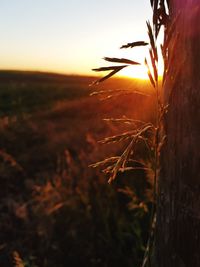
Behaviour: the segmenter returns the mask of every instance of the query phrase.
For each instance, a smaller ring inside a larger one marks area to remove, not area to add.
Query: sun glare
[[[120,76],[131,78],[134,78],[144,80],[148,80],[149,78],[148,79],[147,69],[145,65],[143,64],[135,66],[130,66],[126,68],[125,68],[120,72]],[[161,62],[159,62],[158,67],[158,74],[161,78],[163,71],[163,63]]]
[[[121,71],[120,75],[124,77],[133,78],[141,79],[145,80],[148,79],[148,76],[146,67],[143,65],[139,65],[141,66],[131,66],[126,68]]]

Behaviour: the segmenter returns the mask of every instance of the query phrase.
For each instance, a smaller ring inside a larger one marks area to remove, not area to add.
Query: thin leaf
[[[152,170],[150,168],[140,167],[123,167],[125,168],[121,168],[117,171],[122,173],[126,171],[136,170],[140,170],[147,171]],[[111,173],[112,171],[112,169],[106,168],[106,169],[102,171],[105,173]]]
[[[169,11],[170,5],[170,0],[166,0],[168,8]]]
[[[155,35],[157,36],[159,31],[159,23],[158,25],[159,20],[158,7],[158,0],[154,0],[153,13],[153,23],[155,31]]]
[[[126,163],[127,162],[133,147],[136,142],[136,141],[135,137],[129,144],[121,156],[116,163],[112,171],[112,175],[110,177],[108,181],[108,183],[110,183],[115,179],[119,169],[124,168]]]
[[[122,89],[107,89],[109,90],[105,90],[95,91],[90,94],[90,96],[102,95],[112,93],[121,92],[124,90]]]
[[[95,91],[91,93],[90,92],[90,96],[93,96],[110,94],[110,96],[128,95],[129,94],[138,94],[144,96],[149,96],[147,97],[151,96],[145,92],[139,91],[133,90],[135,91],[133,91],[129,89],[114,89],[110,90],[107,90]],[[112,94],[113,93],[115,94]]]
[[[154,73],[154,77],[156,82],[158,81],[158,73],[155,59],[153,55],[152,49],[150,49],[149,52],[150,56],[153,69]]]
[[[154,11],[155,13],[158,8],[158,0],[154,0]]]
[[[107,62],[121,63],[129,64],[134,65],[140,65],[140,63],[127,59],[123,58],[116,58],[104,57],[104,60],[109,61]]]
[[[146,124],[147,126],[147,123],[140,120],[138,120],[130,119],[125,117],[123,118],[107,118],[103,119],[103,121],[115,123],[122,123],[129,124],[135,126],[139,125],[137,124],[142,124],[142,125]]]
[[[92,69],[95,71],[101,71],[114,70],[112,71],[107,75],[100,79],[94,82],[93,85],[96,85],[108,79],[124,68],[128,66],[129,65],[124,65],[120,66],[106,67],[104,67],[97,69]]]
[[[119,66],[110,66],[108,67],[103,67],[92,69],[94,71],[98,72],[105,71],[114,70],[119,68]],[[120,67],[122,67],[121,65]]]
[[[147,68],[148,72],[147,71],[149,79],[151,83],[154,88],[156,87],[155,82],[151,73],[149,66],[147,62],[147,60],[145,57],[145,64]]]
[[[99,141],[99,143],[105,144],[119,142],[132,138],[137,134],[137,131],[135,130],[131,131],[129,131],[122,134],[117,135],[109,137],[104,138],[103,140]]]
[[[102,161],[100,161],[96,163],[89,165],[89,167],[95,168],[103,166],[107,164],[114,163],[120,158],[118,157],[109,157],[111,158],[107,158]]]
[[[158,56],[157,49],[155,43],[153,32],[152,28],[149,21],[146,22],[147,25],[149,38],[150,40],[151,48],[152,48],[155,60],[158,62]]]
[[[140,92],[128,90],[121,90],[121,92],[119,92],[105,96],[99,99],[102,101],[110,99],[114,97],[127,96],[127,95],[138,94],[144,96],[150,96],[148,95]]]
[[[148,43],[144,41],[137,41],[135,42],[125,44],[127,45],[123,45],[119,48],[121,49],[126,48],[131,48],[139,46],[144,46],[148,45]]]
[[[165,49],[164,51],[164,47],[161,43],[161,49],[164,65],[163,75],[162,82],[162,86],[164,84],[166,76],[168,62],[167,53]]]

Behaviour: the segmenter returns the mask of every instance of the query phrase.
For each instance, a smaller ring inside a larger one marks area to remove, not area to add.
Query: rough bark
[[[169,104],[168,112],[164,119],[164,129],[166,136],[166,141],[161,150],[161,165],[158,189],[157,221],[156,234],[156,257],[157,267],[200,267],[200,112],[199,108],[200,102],[200,0],[171,0],[171,15],[175,18],[176,14],[179,14],[169,47],[169,68],[164,89],[164,100],[165,104]]]

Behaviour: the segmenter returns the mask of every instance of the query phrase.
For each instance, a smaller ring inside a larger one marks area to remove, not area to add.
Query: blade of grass
[[[120,66],[106,67],[104,67],[97,69],[92,69],[95,71],[101,71],[114,70],[112,71],[107,75],[100,79],[94,82],[93,85],[96,85],[108,79],[124,68],[128,66],[129,65],[124,65]]]
[[[146,57],[145,60],[145,64],[147,68],[147,71],[149,79],[153,87],[156,88],[156,85],[150,70]]]
[[[104,57],[104,60],[109,61],[107,62],[121,63],[135,65],[140,65],[140,63],[127,59],[123,58],[116,58]]]
[[[135,42],[125,44],[127,45],[123,45],[119,48],[122,49],[127,48],[131,48],[139,46],[144,46],[148,45],[148,43],[144,41],[137,41]]]

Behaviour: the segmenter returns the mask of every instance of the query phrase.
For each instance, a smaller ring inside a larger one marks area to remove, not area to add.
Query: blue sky
[[[105,63],[101,60],[103,56],[130,56],[134,59],[140,60],[144,55],[141,49],[123,51],[118,49],[123,43],[141,40],[147,40],[145,21],[151,17],[151,12],[149,0],[95,0],[97,1],[87,0],[6,0],[1,0],[0,3],[0,69],[15,69],[51,71],[67,73],[91,74],[91,68]]]

